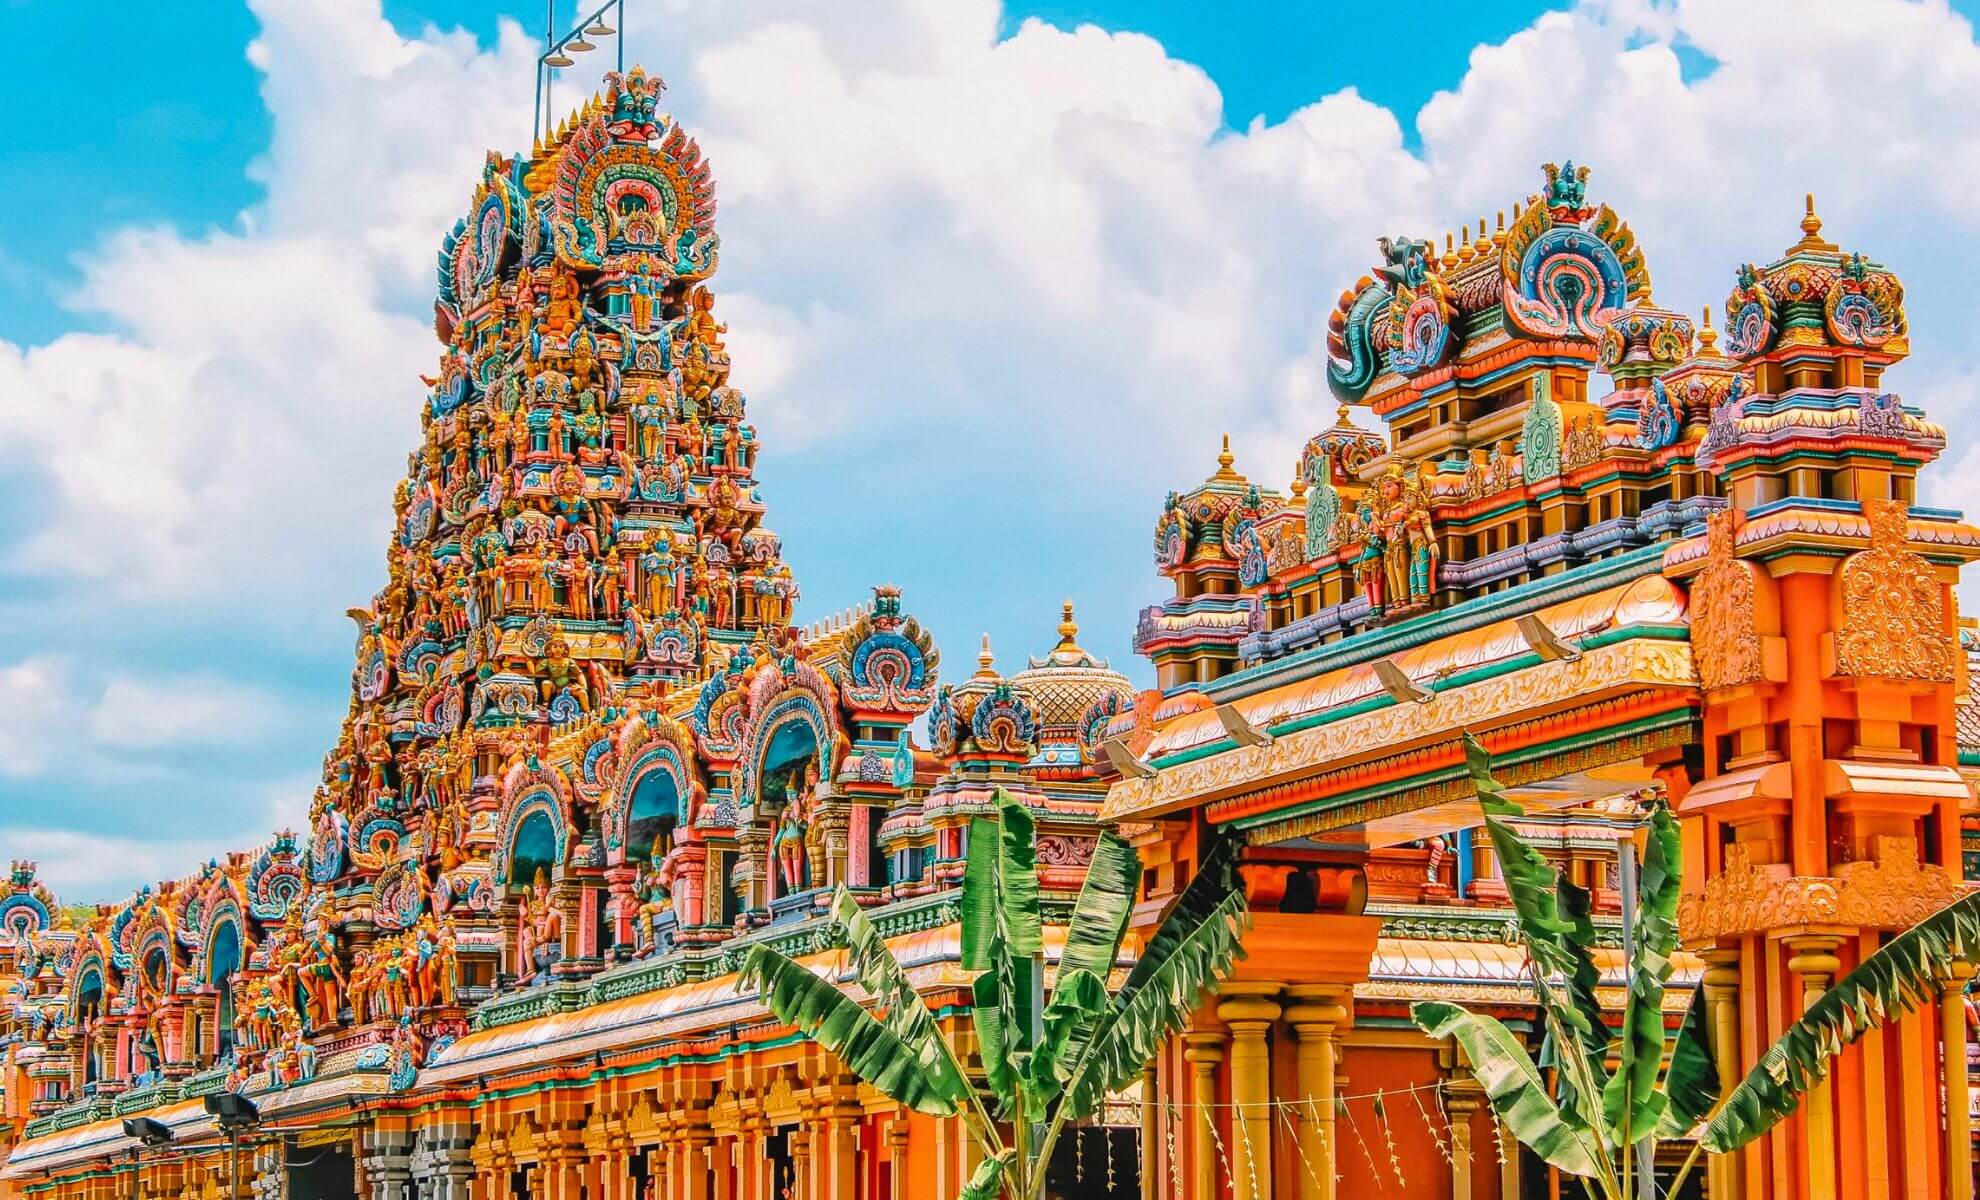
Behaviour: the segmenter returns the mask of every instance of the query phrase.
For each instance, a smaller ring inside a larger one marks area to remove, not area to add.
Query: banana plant
[[[879,1015],[841,990],[839,983],[762,944],[751,948],[741,976],[779,1019],[833,1052],[857,1076],[913,1111],[962,1120],[983,1157],[958,1200],[1041,1200],[1054,1148],[1064,1128],[1094,1113],[1107,1094],[1136,1079],[1163,1040],[1184,1028],[1197,1003],[1237,959],[1249,916],[1230,841],[1216,844],[1115,991],[1111,986],[1141,873],[1137,852],[1112,832],[1101,834],[1074,907],[1047,999],[1034,824],[1027,810],[998,789],[996,818],[975,818],[969,827],[960,908],[962,963],[975,975],[972,1012],[984,1084],[979,1088],[868,916],[842,887],[830,911],[846,943],[849,968]]]
[[[1937,997],[1959,964],[1980,954],[1980,892],[1964,897],[1886,943],[1811,1005],[1724,1098],[1706,1039],[1702,989],[1697,989],[1666,1066],[1662,1008],[1678,937],[1675,918],[1680,889],[1681,855],[1676,820],[1661,801],[1651,809],[1621,1030],[1612,1032],[1596,999],[1589,892],[1571,883],[1522,840],[1508,822],[1523,813],[1492,775],[1488,751],[1468,733],[1464,737],[1468,771],[1477,789],[1488,836],[1501,864],[1557,1070],[1554,1090],[1519,1038],[1496,1019],[1444,1002],[1417,1002],[1412,1019],[1432,1037],[1456,1039],[1504,1127],[1546,1163],[1588,1181],[1589,1191],[1605,1200],[1628,1200],[1634,1154],[1653,1153],[1658,1140],[1690,1139],[1693,1145],[1667,1194],[1675,1195],[1702,1153],[1733,1152],[1762,1136],[1797,1109],[1803,1096],[1825,1078],[1836,1055],[1865,1034]]]

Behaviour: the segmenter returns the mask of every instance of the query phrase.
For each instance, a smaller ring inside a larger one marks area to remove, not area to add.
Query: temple
[[[824,912],[841,885],[865,906],[967,1060],[975,1054],[957,916],[968,823],[1008,794],[1035,817],[1048,965],[1103,827],[1142,853],[1134,928],[1150,932],[1217,833],[1239,836],[1252,920],[1242,961],[1130,1085],[1056,1147],[1050,1192],[1068,1198],[1538,1197],[1580,1194],[1501,1131],[1461,1056],[1409,1023],[1411,1001],[1450,998],[1496,1014],[1540,1047],[1540,1021],[1460,744],[1472,732],[1525,808],[1518,830],[1595,899],[1602,1001],[1621,1016],[1621,896],[1654,797],[1682,817],[1686,888],[1669,1026],[1704,989],[1720,1077],[1731,1080],[1841,971],[1966,889],[1980,743],[1954,586],[1980,531],[1917,500],[1917,475],[1946,449],[1947,432],[1883,385],[1908,348],[1902,286],[1890,269],[1824,239],[1813,201],[1783,253],[1736,269],[1719,328],[1654,301],[1645,253],[1575,164],[1546,165],[1538,192],[1443,239],[1383,238],[1329,321],[1328,403],[1282,488],[1247,478],[1225,440],[1207,477],[1160,504],[1154,566],[1175,591],[1135,626],[1159,686],[1145,691],[1082,647],[1073,607],[1037,614],[1040,654],[1003,660],[985,642],[947,684],[936,645],[890,585],[807,625],[756,475],[759,432],[735,387],[711,284],[721,253],[711,166],[660,105],[661,81],[633,68],[524,155],[491,154],[439,256],[433,326],[442,348],[394,507],[381,591],[357,608],[350,705],[302,831],[285,831],[109,905],[64,908],[20,861],[0,897],[0,1196],[283,1200],[848,1200],[957,1195],[978,1161],[958,1122],[907,1111],[771,1016],[736,974],[752,945],[796,955],[863,1002]],[[1932,1004],[1854,1045],[1793,1121],[1692,1181],[1689,1196],[1972,1197],[1967,1012],[1957,980]],[[205,1101],[231,1093],[262,1117],[236,1152]]]

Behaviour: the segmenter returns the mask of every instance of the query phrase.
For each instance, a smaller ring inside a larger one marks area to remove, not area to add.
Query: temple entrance
[[[349,1140],[341,1139],[324,1145],[303,1146],[293,1142],[287,1147],[285,1167],[287,1179],[286,1195],[293,1200],[356,1200],[356,1169]]]
[[[796,1196],[796,1174],[791,1148],[791,1128],[781,1126],[765,1140],[766,1154],[770,1165],[771,1197]]]

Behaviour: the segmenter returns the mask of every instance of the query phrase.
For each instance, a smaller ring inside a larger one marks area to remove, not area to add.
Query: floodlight
[[[249,1128],[259,1124],[261,1118],[257,1107],[242,1094],[229,1092],[208,1094],[204,1099],[205,1112],[214,1117],[221,1130],[235,1130]]]
[[[152,1118],[140,1116],[125,1118],[122,1123],[124,1135],[152,1148],[173,1142],[175,1136],[173,1130],[161,1122]]]

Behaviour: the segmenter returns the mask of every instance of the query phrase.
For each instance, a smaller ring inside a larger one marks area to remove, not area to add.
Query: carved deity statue
[[[1361,500],[1359,518],[1366,535],[1366,548],[1357,563],[1357,573],[1373,614],[1380,615],[1409,611],[1428,603],[1433,591],[1439,553],[1427,502],[1417,479],[1393,464]]]
[[[551,968],[562,959],[563,951],[564,917],[552,901],[546,872],[539,869],[530,893],[524,897],[519,908],[517,940],[520,976],[528,982],[547,981]]]

